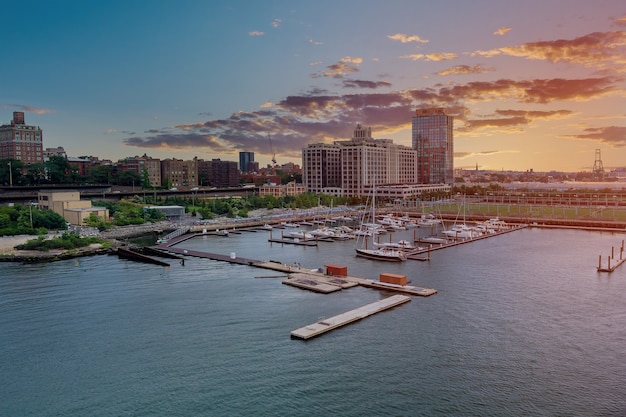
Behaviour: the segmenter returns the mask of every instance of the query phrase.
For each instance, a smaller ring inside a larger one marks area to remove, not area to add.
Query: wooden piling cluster
[[[607,267],[602,267],[602,255],[599,255],[599,258],[597,272],[612,272],[623,263],[626,261],[626,258],[623,257],[624,253],[624,241],[623,239],[620,247],[619,260],[618,258],[612,266],[612,261],[615,260],[615,247],[611,246],[611,255],[607,257]]]

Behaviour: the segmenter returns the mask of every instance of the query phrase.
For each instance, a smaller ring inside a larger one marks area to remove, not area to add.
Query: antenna
[[[595,153],[595,160],[593,168],[593,172],[594,176],[598,179],[603,179],[605,174],[604,171],[603,164],[601,158],[601,150],[596,148]]]

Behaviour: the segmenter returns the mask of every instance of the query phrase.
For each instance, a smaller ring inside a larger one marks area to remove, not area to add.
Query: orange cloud
[[[606,126],[608,127],[587,128],[583,130],[583,134],[563,136],[561,137],[596,141],[619,148],[626,147],[626,127],[620,126]]]
[[[470,55],[477,56],[492,57],[496,55],[505,55],[537,60],[546,60],[554,63],[561,62],[567,62],[596,67],[602,67],[608,64],[626,64],[626,52],[624,48],[626,44],[626,31],[616,31],[612,32],[596,32],[572,39],[562,39],[551,41],[530,42],[515,46],[510,46],[484,51],[475,51]]]
[[[347,56],[340,59],[338,63],[331,65],[327,67],[328,70],[321,73],[322,76],[327,77],[337,78],[341,78],[347,75],[358,71],[358,67],[362,62],[362,58],[361,58]],[[315,77],[320,75],[314,75]]]
[[[459,56],[455,53],[432,53],[428,54],[409,54],[400,56],[400,58],[405,59],[409,59],[414,61],[418,60],[423,59],[427,61],[442,61],[455,59]]]
[[[408,35],[400,33],[395,34],[386,36],[390,39],[399,41],[402,43],[418,42],[419,43],[428,43],[429,41],[430,40],[422,39],[420,36],[416,35]]]
[[[458,65],[438,72],[435,74],[442,76],[455,75],[478,74],[489,72],[495,70],[492,68],[488,68],[481,65],[470,66],[466,65]]]
[[[247,34],[249,34],[249,36],[254,36],[252,37],[259,36],[263,36],[265,33],[261,31],[251,31]]]
[[[509,32],[509,31],[513,29],[509,27],[502,27],[498,29],[492,34],[502,36]]]

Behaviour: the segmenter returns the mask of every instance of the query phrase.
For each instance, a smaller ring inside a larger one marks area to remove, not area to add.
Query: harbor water
[[[192,238],[178,247],[262,260],[275,260],[311,269],[330,264],[346,265],[350,275],[376,279],[382,271],[406,275],[413,285],[438,289],[439,293],[429,298],[413,297],[410,302],[307,341],[290,339],[290,331],[386,297],[393,293],[359,287],[322,295],[280,284],[279,272],[191,257],[166,267],[131,262],[112,256],[96,256],[43,264],[0,263],[0,416],[558,416],[626,416],[626,270],[624,265],[612,273],[597,273],[599,255],[619,254],[624,233],[529,228],[431,253],[431,262],[388,263],[355,257],[354,241],[323,243],[313,247],[269,243],[269,231]]]

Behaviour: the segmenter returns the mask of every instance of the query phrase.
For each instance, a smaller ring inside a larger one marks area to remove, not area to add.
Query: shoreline
[[[29,240],[36,239],[35,235],[0,236],[0,262],[24,262],[28,263],[45,262],[50,262],[87,256],[107,254],[115,254],[117,247],[125,245],[121,240],[157,232],[161,232],[165,230],[174,230],[180,226],[167,222],[162,223],[117,227],[107,232],[103,232],[101,238],[111,242],[112,246],[104,249],[100,244],[86,246],[81,248],[66,250],[57,249],[48,251],[22,250],[15,249],[15,247]],[[622,222],[601,221],[588,219],[572,220],[541,218],[518,218],[505,216],[500,218],[508,223],[524,223],[531,227],[559,229],[574,229],[592,231],[622,233],[626,232],[626,224]],[[189,232],[193,233],[194,229],[201,228],[213,230],[217,228],[222,229],[261,226],[268,221],[262,218],[254,218],[244,222],[238,222],[227,219],[223,222],[217,222],[200,226],[191,226]],[[489,216],[473,216],[466,217],[466,221],[476,221],[483,220]],[[454,220],[454,215],[442,215],[443,219],[448,222]],[[299,220],[304,220],[296,212],[288,217],[295,217]],[[48,234],[49,238],[56,236],[58,232],[52,232]]]

